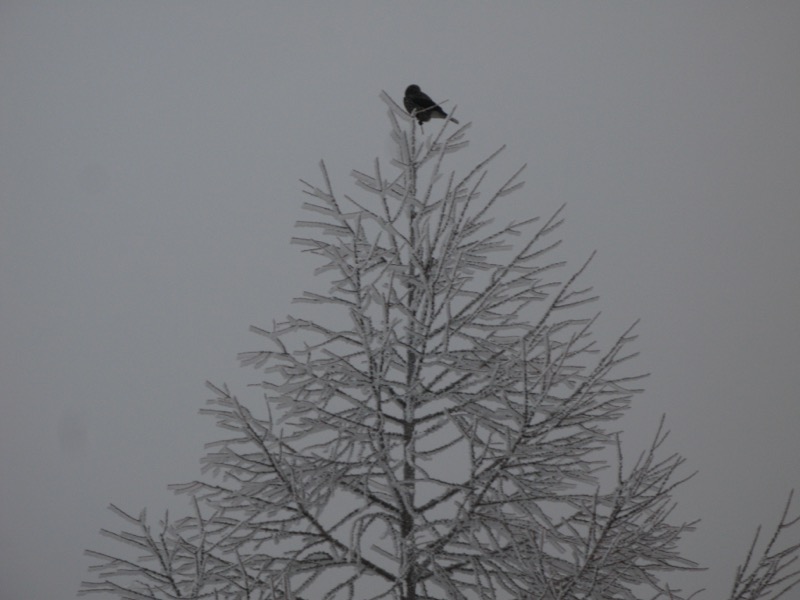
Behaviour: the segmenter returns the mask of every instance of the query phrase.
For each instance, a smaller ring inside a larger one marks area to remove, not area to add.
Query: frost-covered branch
[[[640,376],[627,372],[635,337],[632,326],[604,348],[592,336],[597,316],[583,312],[597,298],[583,280],[591,258],[571,272],[558,255],[562,208],[547,219],[526,215],[521,220],[497,224],[491,215],[508,196],[521,193],[523,166],[486,194],[487,173],[502,154],[502,147],[462,175],[446,169],[449,157],[465,146],[468,124],[454,130],[448,120],[426,138],[400,108],[388,99],[396,157],[387,165],[376,159],[370,169],[352,172],[354,192],[336,193],[324,162],[319,185],[303,182],[308,218],[297,225],[308,233],[292,241],[319,260],[317,287],[296,300],[308,313],[252,329],[264,346],[240,355],[241,364],[259,371],[261,399],[244,403],[225,386],[209,385],[214,395],[202,413],[214,419],[225,437],[207,445],[202,478],[172,488],[193,498],[194,514],[173,523],[165,518],[156,535],[142,516],[134,517],[115,509],[134,531],[106,534],[140,553],[127,558],[93,551],[99,580],[83,583],[82,593],[109,592],[123,598],[162,600],[176,598],[365,600],[478,599],[596,600],[650,597],[685,598],[665,580],[671,572],[697,568],[679,553],[679,540],[695,523],[672,523],[673,493],[683,480],[680,455],[662,457],[663,421],[650,447],[629,470],[623,468],[618,422],[637,393]],[[796,581],[783,575],[788,554],[772,554],[772,543],[752,575],[739,574],[742,589],[776,589]],[[618,462],[616,481],[603,476],[603,470]]]
[[[789,518],[794,491],[789,496],[779,522],[761,554],[757,559],[754,555],[761,531],[760,526],[757,530],[744,562],[736,571],[733,588],[729,596],[730,600],[778,600],[800,585],[800,567],[798,561],[800,557],[800,543],[786,545],[781,538],[800,521],[800,516]]]

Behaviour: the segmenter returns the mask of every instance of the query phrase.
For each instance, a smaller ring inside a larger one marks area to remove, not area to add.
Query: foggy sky
[[[415,3],[190,1],[146,2],[0,0],[0,567],[0,598],[40,600],[73,596],[90,563],[83,548],[109,547],[97,531],[121,525],[105,508],[111,502],[135,513],[147,505],[152,516],[186,505],[165,486],[198,477],[203,445],[218,436],[208,420],[196,415],[209,395],[202,382],[228,383],[245,401],[259,373],[237,367],[236,352],[261,348],[261,340],[246,330],[304,310],[290,299],[315,286],[314,261],[289,244],[295,221],[303,218],[300,178],[319,183],[318,161],[324,159],[339,193],[357,193],[348,174],[353,169],[369,170],[376,155],[388,164],[391,148],[382,89],[399,101],[407,84],[416,83],[471,125],[470,146],[450,163],[463,171],[505,143],[508,147],[491,172],[500,181],[527,162],[526,186],[496,212],[498,221],[548,215],[566,202],[562,255],[575,268],[596,248],[599,254],[585,278],[600,293],[598,335],[607,340],[640,318],[637,368],[652,374],[623,424],[631,457],[650,440],[663,413],[672,432],[667,448],[688,458],[684,473],[701,472],[676,494],[678,519],[703,519],[699,531],[685,538],[685,554],[711,570],[680,579],[709,599],[725,595],[757,524],[773,526],[790,488],[800,487],[800,396],[797,389],[800,327],[800,3],[769,1]]]

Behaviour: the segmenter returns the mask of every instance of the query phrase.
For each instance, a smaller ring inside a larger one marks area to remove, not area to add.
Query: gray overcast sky
[[[319,182],[317,162],[324,157],[338,191],[353,192],[348,173],[390,152],[382,88],[399,100],[406,85],[414,82],[472,124],[469,148],[453,159],[461,169],[505,143],[509,148],[492,172],[499,180],[527,161],[526,187],[501,208],[499,220],[549,214],[566,201],[563,255],[575,266],[595,248],[600,253],[586,279],[601,294],[599,336],[611,336],[641,317],[638,368],[653,373],[624,423],[631,452],[644,446],[664,412],[672,433],[669,448],[683,453],[700,475],[678,492],[679,518],[703,518],[700,530],[686,539],[686,554],[712,569],[691,580],[709,599],[723,596],[758,522],[772,526],[789,490],[800,485],[800,395],[797,388],[800,291],[800,2],[766,1],[403,3],[183,1],[145,2],[0,0],[0,598],[12,600],[72,597],[89,564],[82,549],[102,545],[98,529],[120,525],[105,508],[111,501],[135,513],[146,504],[152,515],[185,504],[166,490],[166,484],[195,478],[203,444],[216,438],[210,423],[196,414],[207,396],[203,381],[227,382],[245,398],[259,374],[238,368],[234,354],[262,346],[246,328],[302,311],[290,298],[314,287],[313,262],[288,243],[296,220],[303,218],[299,178]]]

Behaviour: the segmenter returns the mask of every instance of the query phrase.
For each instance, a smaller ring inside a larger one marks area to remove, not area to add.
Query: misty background
[[[710,570],[679,579],[689,588],[707,587],[707,599],[724,597],[758,523],[773,528],[790,489],[800,486],[800,395],[797,388],[800,326],[800,3],[771,1],[408,3],[349,2],[53,1],[0,0],[0,559],[0,597],[11,600],[73,597],[91,562],[82,550],[115,548],[97,532],[122,525],[107,504],[158,518],[167,507],[178,517],[188,505],[165,486],[197,478],[204,444],[219,437],[210,419],[196,415],[209,396],[203,382],[227,383],[246,402],[259,402],[258,372],[237,367],[236,353],[264,347],[248,328],[305,311],[290,299],[323,283],[312,276],[317,263],[289,244],[295,221],[305,218],[300,178],[319,184],[318,160],[325,159],[336,192],[358,194],[348,173],[370,169],[376,156],[387,166],[392,150],[382,89],[399,101],[406,86],[413,82],[467,123],[470,145],[448,163],[463,172],[505,143],[507,148],[490,173],[498,183],[527,162],[526,185],[494,212],[498,222],[550,214],[566,202],[561,255],[575,270],[595,248],[599,253],[584,279],[602,297],[585,312],[603,311],[596,330],[601,341],[611,340],[639,317],[636,369],[652,374],[623,422],[626,456],[633,458],[649,442],[663,413],[672,432],[665,450],[681,452],[699,475],[677,491],[676,520],[702,518],[699,530],[685,538],[684,553]]]

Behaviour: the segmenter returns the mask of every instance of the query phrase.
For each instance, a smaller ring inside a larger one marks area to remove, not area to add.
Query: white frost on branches
[[[537,600],[683,598],[662,580],[665,573],[697,567],[678,552],[678,540],[694,524],[670,522],[681,456],[658,457],[666,434],[660,426],[651,446],[632,467],[624,470],[615,422],[627,409],[638,378],[620,374],[620,366],[631,358],[632,328],[607,348],[598,348],[591,335],[595,317],[580,314],[595,296],[578,282],[589,262],[562,279],[564,264],[552,257],[562,211],[545,220],[532,218],[495,227],[491,214],[496,204],[522,187],[521,168],[483,202],[478,194],[498,150],[463,176],[443,170],[447,156],[465,146],[466,125],[450,133],[448,122],[424,141],[406,114],[387,99],[398,157],[388,169],[377,160],[370,173],[353,171],[357,195],[337,195],[323,163],[321,187],[304,182],[310,219],[297,224],[313,233],[293,241],[320,259],[329,289],[304,293],[299,301],[325,307],[324,320],[289,317],[268,329],[254,328],[268,348],[240,355],[241,362],[261,371],[264,402],[244,404],[224,386],[209,385],[215,396],[205,410],[229,436],[210,445],[203,461],[207,479],[173,487],[193,497],[194,514],[151,531],[144,514],[134,517],[114,508],[136,531],[104,534],[137,548],[140,555],[128,560],[95,551],[99,581],[83,583],[82,593],[101,591],[139,600],[186,598],[264,599],[533,599]],[[779,572],[780,556],[758,564],[752,578],[740,573],[736,585],[752,588],[751,579]],[[616,478],[599,480],[599,471],[614,464]],[[741,592],[732,599],[761,598]]]

